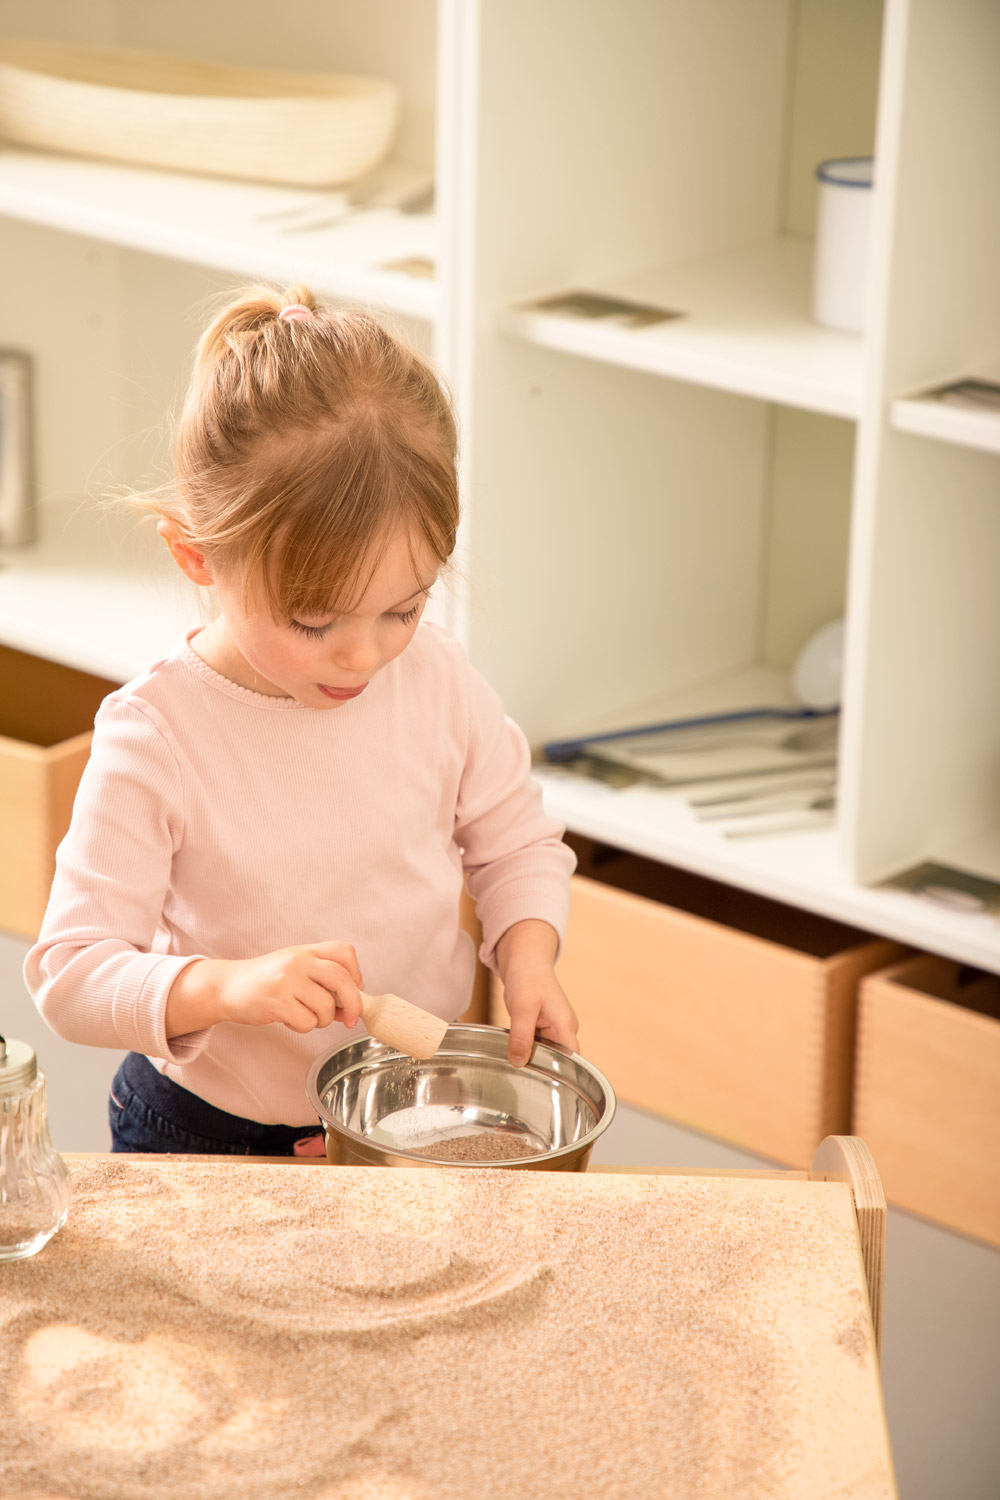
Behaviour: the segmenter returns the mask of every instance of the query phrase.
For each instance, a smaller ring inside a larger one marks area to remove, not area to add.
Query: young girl
[[[47,1023],[70,1041],[130,1050],[111,1087],[112,1150],[308,1155],[323,1150],[303,1084],[313,1058],[337,1045],[359,1019],[360,991],[394,992],[451,1022],[467,1007],[476,956],[457,919],[464,878],[483,925],[482,959],[503,978],[510,1020],[509,1060],[523,1065],[536,1034],[577,1048],[575,1016],[552,971],[565,922],[572,855],[542,808],[524,738],[448,634],[420,620],[429,592],[453,551],[458,516],[453,415],[432,368],[367,315],[323,310],[299,285],[285,295],[255,287],[225,310],[205,333],[176,439],[174,499],[149,505],[176,563],[195,584],[213,588],[222,613],[103,702],[39,939],[26,959],[25,978]]]

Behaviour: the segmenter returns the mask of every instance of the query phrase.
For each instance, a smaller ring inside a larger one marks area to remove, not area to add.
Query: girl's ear
[[[164,518],[158,521],[156,529],[165,542],[174,560],[187,577],[197,585],[213,586],[215,579],[203,553],[187,541],[174,522]]]

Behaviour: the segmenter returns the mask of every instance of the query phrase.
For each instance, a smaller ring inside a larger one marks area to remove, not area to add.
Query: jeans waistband
[[[142,1102],[167,1121],[194,1134],[233,1144],[245,1144],[285,1142],[290,1148],[297,1139],[310,1134],[310,1127],[262,1123],[234,1115],[218,1108],[159,1072],[145,1055],[130,1051],[124,1060],[122,1070],[125,1081]]]

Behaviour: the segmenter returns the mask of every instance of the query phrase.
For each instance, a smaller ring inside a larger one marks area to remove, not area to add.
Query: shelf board
[[[855,886],[840,875],[836,831],[830,828],[751,840],[727,841],[719,827],[698,822],[682,794],[641,783],[620,789],[543,766],[534,769],[542,788],[546,811],[571,831],[819,914],[993,972],[1000,972],[1000,924],[992,916],[952,912],[926,899],[897,889]]]
[[[501,328],[529,342],[615,365],[851,420],[860,416],[864,377],[864,345],[860,335],[837,332],[815,324],[810,315],[813,246],[810,240],[783,236],[736,251],[624,278],[565,289],[594,291],[651,303],[683,313],[683,317],[633,330],[605,319],[588,319],[544,312],[522,305],[501,314]]]
[[[439,301],[436,281],[383,268],[388,264],[413,260],[436,260],[436,223],[432,215],[404,213],[397,209],[355,209],[334,226],[289,234],[261,215],[316,200],[331,201],[331,194],[131,167],[22,149],[0,149],[0,213],[17,219],[237,275],[288,283],[300,280],[322,294],[428,320],[435,318]]]
[[[196,589],[184,579],[151,529],[139,524],[128,511],[95,512],[94,504],[79,499],[46,503],[40,517],[41,541],[35,546],[0,550],[0,641],[9,646],[123,683],[169,651],[183,631],[202,623]]]
[[[891,403],[890,414],[891,425],[897,430],[970,448],[1000,454],[1000,414],[960,408],[932,399],[898,399]]]

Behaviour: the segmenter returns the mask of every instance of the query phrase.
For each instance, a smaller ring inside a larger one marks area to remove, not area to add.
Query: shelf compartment
[[[890,405],[890,424],[900,431],[1000,455],[1000,413],[957,408],[932,399],[898,399]]]
[[[683,315],[636,330],[613,325],[611,321],[545,313],[526,303],[507,309],[500,318],[500,328],[533,344],[637,370],[823,414],[856,420],[861,411],[864,382],[864,345],[861,336],[827,330],[814,322],[810,314],[813,241],[786,235],[734,251],[588,286],[584,290],[656,305]]]
[[[337,195],[130,167],[39,152],[0,149],[0,213],[35,224],[233,274],[285,283],[302,281],[319,293],[425,320],[436,318],[439,296],[434,278],[389,268],[437,261],[437,226],[433,215],[404,213],[397,209],[355,209],[335,224],[306,232],[285,233],[266,215],[321,199],[337,211]]]
[[[94,503],[77,499],[67,502],[47,502],[39,511],[40,542],[35,546],[0,551],[0,642],[82,671],[125,682],[168,652],[184,630],[201,624],[195,588],[184,580],[149,527],[140,525],[127,510],[98,512]]]

